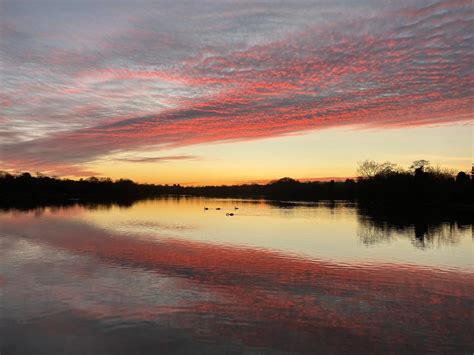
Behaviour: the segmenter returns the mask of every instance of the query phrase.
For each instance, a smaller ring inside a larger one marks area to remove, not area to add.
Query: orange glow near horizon
[[[357,176],[357,162],[366,159],[381,161],[390,160],[406,170],[415,159],[428,159],[432,166],[438,166],[455,171],[469,171],[472,158],[464,153],[470,149],[472,142],[469,125],[444,126],[423,127],[408,129],[368,130],[355,132],[345,129],[335,129],[276,138],[244,142],[198,145],[175,149],[165,152],[152,150],[112,155],[86,166],[89,170],[100,172],[97,176],[117,178],[128,178],[140,183],[195,185],[213,185],[255,183],[265,183],[287,176],[303,181],[332,180],[343,180]],[[346,145],[339,145],[342,140]]]

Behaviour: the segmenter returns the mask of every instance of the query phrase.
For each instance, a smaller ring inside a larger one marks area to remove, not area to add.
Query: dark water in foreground
[[[416,224],[396,224],[367,216],[349,204],[283,205],[254,201],[181,198],[138,202],[131,207],[50,208],[25,212],[0,212],[0,351],[2,355],[15,354],[155,354],[178,353],[192,354],[329,353],[472,353],[474,346],[473,328],[474,282],[472,226],[455,220]]]

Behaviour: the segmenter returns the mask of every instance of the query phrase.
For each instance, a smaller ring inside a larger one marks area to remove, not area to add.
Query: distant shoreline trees
[[[455,204],[472,205],[473,201],[474,182],[471,176],[464,172],[455,173],[449,170],[430,166],[427,160],[416,160],[407,171],[390,162],[379,163],[371,160],[359,162],[357,172],[359,177],[355,180],[302,182],[287,177],[265,184],[253,184],[213,186],[194,186],[139,184],[127,179],[112,180],[108,178],[93,177],[77,180],[55,178],[39,175],[33,176],[27,172],[15,175],[4,172],[0,172],[0,206],[13,206],[17,204],[30,204],[67,203],[77,201],[93,201],[97,202],[130,201],[167,195],[183,195],[217,197],[262,198],[278,200],[295,200],[307,201],[330,200],[352,200],[368,206],[396,206],[402,204],[444,206]]]

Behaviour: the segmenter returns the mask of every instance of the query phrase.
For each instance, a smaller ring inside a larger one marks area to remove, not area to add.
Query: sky
[[[474,4],[471,0],[419,1],[348,0],[238,1],[147,1],[3,0],[0,4],[0,114],[0,169],[14,172],[27,171],[65,177],[105,176],[154,183],[178,183],[190,185],[262,182],[286,176],[304,180],[355,176],[358,161],[369,159],[395,162],[406,168],[415,159],[428,159],[432,164],[469,172],[473,158],[474,58]]]

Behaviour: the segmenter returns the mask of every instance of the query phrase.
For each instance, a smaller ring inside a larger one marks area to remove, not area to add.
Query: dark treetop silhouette
[[[59,204],[69,204],[79,202],[131,202],[135,200],[170,194],[199,196],[226,197],[265,198],[279,200],[298,200],[307,201],[330,200],[355,200],[364,206],[395,206],[403,204],[431,206],[456,206],[471,209],[473,201],[474,181],[470,175],[464,172],[454,173],[445,169],[431,167],[427,160],[416,160],[407,171],[390,162],[380,163],[367,160],[359,163],[357,180],[349,179],[342,182],[335,181],[321,182],[301,182],[287,177],[265,184],[255,184],[212,186],[194,186],[139,184],[127,179],[112,180],[108,178],[92,178],[76,180],[55,178],[40,175],[34,176],[27,172],[15,175],[4,172],[0,174],[0,203],[3,207],[28,206],[54,203]]]

